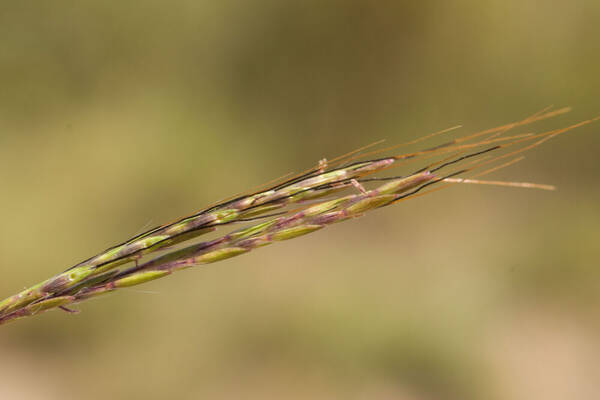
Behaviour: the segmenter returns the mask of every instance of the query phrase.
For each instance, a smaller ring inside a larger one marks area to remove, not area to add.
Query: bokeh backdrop
[[[465,132],[492,127],[523,118],[551,104],[575,107],[568,115],[536,125],[536,129],[559,127],[600,114],[600,4],[597,0],[545,1],[524,0],[378,1],[367,0],[135,1],[39,1],[4,2],[0,8],[0,297],[11,295],[147,228],[180,217],[220,199],[380,139],[394,144],[461,123]],[[557,184],[559,191],[549,192],[478,186],[457,186],[317,233],[83,304],[77,317],[55,311],[0,328],[0,397],[4,399],[188,399],[207,398],[222,399],[592,399],[600,391],[600,272],[598,267],[600,223],[600,127],[598,123],[558,138],[529,154],[526,161],[498,173],[494,177]]]

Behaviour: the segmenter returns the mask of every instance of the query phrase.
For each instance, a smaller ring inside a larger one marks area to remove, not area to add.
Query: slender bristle
[[[484,185],[503,186],[507,187],[528,188],[544,190],[552,191],[556,190],[556,187],[552,185],[541,184],[525,182],[496,181],[482,180],[471,179],[465,178],[447,178],[443,181],[448,182],[456,183],[477,184]]]

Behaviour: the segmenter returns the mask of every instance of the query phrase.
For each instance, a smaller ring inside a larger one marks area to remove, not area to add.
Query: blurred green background
[[[0,8],[0,211],[0,297],[11,295],[147,228],[187,214],[217,200],[380,139],[395,144],[460,123],[470,132],[521,119],[551,104],[574,106],[572,113],[534,126],[538,129],[560,127],[600,114],[600,3],[596,0],[545,2],[529,0],[461,1],[276,0],[232,1],[55,1],[4,2]],[[497,178],[557,184],[557,193],[477,186],[456,187],[305,237],[82,304],[78,317],[55,311],[0,328],[0,397],[4,399],[206,398],[287,399],[591,399],[600,391],[599,245],[600,221],[600,127],[597,123],[552,141],[528,155],[527,161],[493,175]]]

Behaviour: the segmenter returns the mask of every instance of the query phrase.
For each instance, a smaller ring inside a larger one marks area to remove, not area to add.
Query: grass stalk
[[[224,201],[171,223],[157,227],[110,248],[46,280],[5,299],[0,302],[0,324],[41,313],[53,309],[71,310],[67,307],[90,298],[167,276],[174,272],[195,266],[218,262],[276,242],[294,238],[320,230],[332,224],[360,217],[366,213],[458,183],[482,184],[543,189],[553,189],[548,185],[520,182],[486,181],[474,178],[496,171],[522,159],[518,157],[504,164],[497,163],[532,149],[559,135],[592,122],[598,118],[547,132],[505,136],[509,130],[564,113],[566,108],[553,111],[545,110],[523,120],[499,127],[456,138],[439,145],[407,153],[371,158],[407,145],[412,145],[442,134],[448,134],[445,130],[401,145],[362,154],[358,150],[338,158],[329,163],[320,162],[318,166],[291,178],[274,183],[270,187]],[[401,176],[383,176],[390,168],[405,167],[420,160],[420,168]],[[198,241],[202,235],[239,224],[247,225],[209,240]],[[473,176],[473,172],[486,166],[491,167]],[[365,160],[360,157],[372,157]]]

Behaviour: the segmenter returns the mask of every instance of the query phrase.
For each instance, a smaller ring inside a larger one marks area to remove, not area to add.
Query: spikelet
[[[553,190],[554,186],[534,183],[475,179],[522,160],[522,154],[557,136],[597,120],[593,119],[548,132],[507,135],[508,130],[569,112],[569,108],[543,110],[521,121],[449,140],[435,146],[402,154],[386,155],[402,147],[416,144],[451,133],[456,127],[437,132],[403,144],[372,151],[381,141],[328,161],[322,159],[317,166],[295,176],[283,178],[249,194],[243,194],[210,206],[194,214],[155,228],[134,237],[78,264],[57,275],[0,302],[0,324],[58,308],[71,312],[66,306],[103,294],[163,277],[180,270],[231,258],[278,241],[288,240],[320,230],[332,224],[361,216],[368,212],[457,184],[477,184]],[[211,240],[197,241],[202,235],[242,223],[248,224]],[[397,167],[405,167],[404,176],[372,176]],[[156,257],[140,263],[140,258],[159,253]],[[406,172],[417,161],[418,169]]]

